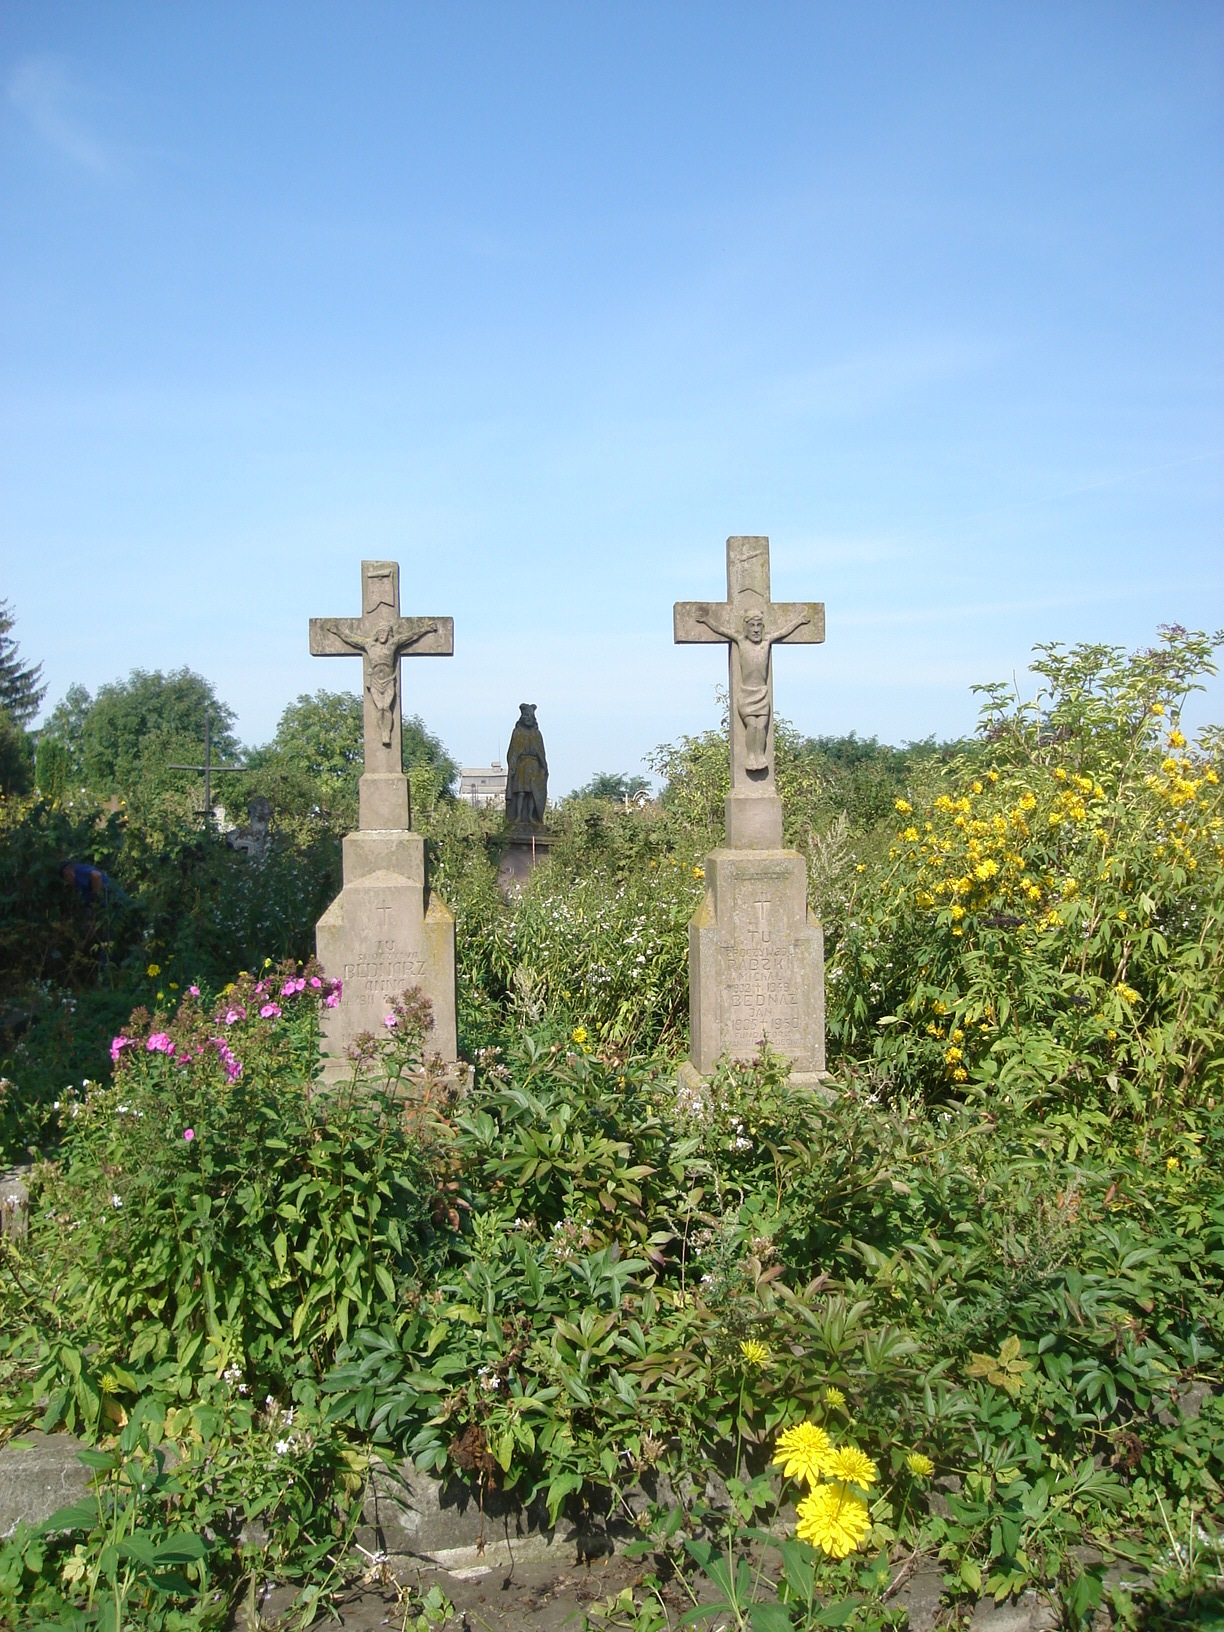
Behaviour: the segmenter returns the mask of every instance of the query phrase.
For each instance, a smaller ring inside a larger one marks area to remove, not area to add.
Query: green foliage
[[[102,1448],[105,1497],[58,1529],[13,1537],[0,1552],[0,1602],[13,1625],[95,1616],[118,1595],[130,1625],[202,1625],[213,1611],[156,1580],[181,1569],[220,1615],[255,1570],[302,1582],[306,1609],[328,1588],[370,1456],[408,1451],[421,1467],[598,1523],[635,1525],[643,1579],[590,1619],[651,1632],[718,1618],[749,1631],[897,1624],[894,1587],[915,1556],[938,1557],[951,1616],[1034,1589],[1083,1630],[1106,1604],[1123,1627],[1203,1625],[1218,1594],[1224,1485],[1224,1110],[1219,1009],[1222,869],[1218,739],[1187,745],[1177,724],[1182,699],[1210,666],[1211,641],[1172,629],[1153,652],[1043,648],[1032,705],[991,692],[973,748],[779,736],[779,780],[829,933],[833,1076],[824,1094],[791,1086],[782,1060],[725,1063],[705,1085],[676,1077],[684,1042],[687,921],[703,889],[702,858],[721,831],[727,753],[714,733],[659,750],[665,795],[642,811],[587,797],[559,807],[549,858],[511,901],[496,892],[497,817],[441,799],[427,814],[430,881],[457,910],[461,1038],[478,1065],[462,1100],[420,1068],[422,1010],[406,999],[339,1088],[314,1078],[316,1011],[308,970],[265,968],[257,937],[279,950],[334,838],[313,763],[263,765],[314,801],[264,868],[230,874],[216,847],[148,811],[102,819],[94,803],[4,802],[6,955],[51,945],[66,967],[105,969],[96,998],[140,1000],[112,1083],[57,1095],[55,1161],[36,1170],[29,1241],[5,1244],[0,1423],[67,1425]],[[791,1535],[772,1458],[781,1432],[803,1420],[876,1460],[866,1539],[843,1560]],[[131,924],[103,927],[83,904],[73,937],[50,923],[54,857],[90,838],[91,852],[141,900]],[[88,1020],[50,995],[24,1040],[49,1057]],[[220,967],[228,943],[251,970],[210,1000],[201,969]],[[207,1555],[173,1561],[182,1534],[209,1538]],[[254,1515],[269,1522],[266,1548],[242,1538]]]
[[[573,799],[601,799],[623,804],[636,796],[649,793],[649,783],[643,776],[621,773],[599,772],[587,784],[575,790],[569,797]]]
[[[1130,657],[1104,647],[1044,648],[1036,669],[1046,684],[1036,703],[1009,708],[993,689],[983,714],[992,761],[952,767],[945,792],[923,804],[897,803],[904,825],[879,872],[865,877],[851,909],[853,922],[831,966],[831,1031],[844,1055],[868,1052],[895,1085],[936,1095],[970,1081],[1045,1104],[1077,1145],[1092,1144],[1095,1114],[1109,1116],[1119,1104],[1137,1116],[1220,1091],[1224,1040],[1217,994],[1224,971],[1224,815],[1218,754],[1189,746],[1176,723],[1186,693],[1211,666],[1207,639],[1168,630],[1160,649]]]
[[[84,774],[83,763],[86,722],[93,700],[87,688],[75,682],[51,712],[39,731],[39,745],[54,742],[62,749],[69,768],[69,785],[75,787],[81,783]]]
[[[195,786],[195,778],[166,769],[171,762],[198,763],[202,754],[206,715],[211,717],[213,754],[220,764],[238,752],[232,729],[234,712],[216,698],[211,682],[185,668],[166,674],[156,671],[133,670],[127,680],[103,685],[92,700],[72,695],[65,699],[63,719],[56,709],[48,723],[48,733],[72,746],[78,729],[81,772],[85,786],[99,796],[116,795],[131,798],[154,789]]]
[[[17,643],[11,632],[16,624],[8,600],[0,601],[0,714],[7,713],[18,727],[26,727],[37,713],[46,689],[40,682],[42,670],[40,665],[28,665],[21,662]]]
[[[8,799],[28,792],[33,782],[34,764],[34,742],[20,726],[10,711],[0,705],[0,796]]]
[[[363,700],[358,694],[320,690],[312,695],[303,694],[283,711],[273,743],[252,755],[249,762],[258,770],[258,791],[268,792],[278,810],[313,802],[341,833],[357,824],[358,784],[363,765]],[[450,792],[459,768],[436,735],[430,732],[418,715],[402,721],[402,763],[410,779],[414,810],[429,812],[439,797]]]

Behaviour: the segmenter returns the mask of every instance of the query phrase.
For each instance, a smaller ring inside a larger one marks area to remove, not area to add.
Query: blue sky
[[[307,618],[356,612],[362,556],[399,559],[405,612],[454,615],[456,656],[405,664],[405,697],[466,764],[503,752],[520,700],[536,701],[559,793],[600,769],[633,770],[654,744],[716,722],[721,651],[671,645],[671,602],[722,595],[727,534],[770,534],[775,597],[826,601],[828,643],[778,654],[777,709],[809,733],[855,729],[895,741],[972,727],[972,683],[1020,676],[1035,641],[1149,643],[1159,622],[1224,625],[1221,519],[1224,11],[1213,3],[807,3],[643,0],[151,4],[5,0],[0,6],[0,182],[6,246],[0,261],[0,594],[15,603],[23,655],[44,661],[52,704],[70,683],[186,664],[212,678],[250,744],[269,738],[283,705],[305,689],[359,685],[358,666],[308,657]],[[1195,717],[1224,715],[1217,684]]]

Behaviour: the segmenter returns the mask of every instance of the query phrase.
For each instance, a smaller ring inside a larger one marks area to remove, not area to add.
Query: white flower
[[[122,1207],[123,1204],[122,1199],[118,1194],[112,1194],[110,1199],[112,1207],[117,1209]]]
[[[275,1444],[274,1448],[276,1455],[285,1455],[290,1449],[290,1441],[286,1439],[279,1439]]]

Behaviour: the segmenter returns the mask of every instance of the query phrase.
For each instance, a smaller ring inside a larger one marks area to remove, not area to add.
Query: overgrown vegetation
[[[1211,662],[1212,642],[1172,629],[1153,652],[1042,649],[1033,705],[990,691],[975,743],[892,752],[778,736],[789,837],[804,850],[830,938],[831,1100],[791,1086],[777,1058],[725,1065],[703,1091],[681,1086],[687,925],[725,792],[725,749],[715,733],[659,751],[666,793],[644,810],[582,796],[561,808],[552,858],[515,902],[497,896],[487,818],[443,801],[429,817],[433,875],[459,914],[462,1033],[477,1070],[465,1096],[421,1066],[428,1016],[408,997],[339,1088],[312,1075],[323,973],[289,953],[225,984],[140,963],[142,1006],[116,1033],[114,1073],[48,1105],[29,1240],[4,1246],[9,1279],[0,1362],[0,1422],[70,1428],[95,1447],[96,1495],[0,1549],[0,1611],[11,1625],[218,1625],[252,1578],[298,1582],[307,1614],[329,1588],[372,1458],[392,1455],[636,1535],[643,1581],[591,1618],[640,1632],[676,1626],[685,1605],[751,1630],[897,1624],[891,1588],[919,1556],[938,1557],[950,1608],[1037,1588],[1067,1626],[1202,1627],[1219,1617],[1224,1445],[1224,1142],[1219,1005],[1224,820],[1217,735],[1186,742],[1179,709]],[[815,1460],[773,1462],[781,1435],[800,1427]],[[820,1491],[843,1490],[847,1524],[832,1527]]]

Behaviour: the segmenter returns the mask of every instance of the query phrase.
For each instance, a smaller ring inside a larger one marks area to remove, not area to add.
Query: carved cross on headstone
[[[361,780],[361,829],[406,829],[409,824],[407,784],[402,765],[402,717],[399,664],[402,656],[453,655],[453,618],[400,617],[399,609],[399,570],[397,562],[362,561],[362,616],[358,618],[315,618],[310,620],[310,652],[317,656],[361,656],[363,660],[364,722],[364,773]]]
[[[734,536],[727,539],[727,600],[720,603],[674,603],[674,638],[677,643],[727,642],[729,650],[730,739],[732,792],[775,793],[774,732],[771,655],[774,644],[817,643],[825,639],[825,611],[823,603],[773,603],[770,598],[769,541],[765,536]]]

